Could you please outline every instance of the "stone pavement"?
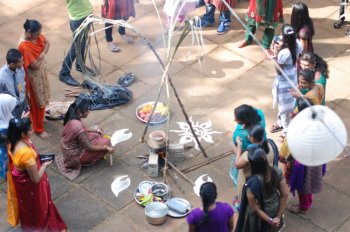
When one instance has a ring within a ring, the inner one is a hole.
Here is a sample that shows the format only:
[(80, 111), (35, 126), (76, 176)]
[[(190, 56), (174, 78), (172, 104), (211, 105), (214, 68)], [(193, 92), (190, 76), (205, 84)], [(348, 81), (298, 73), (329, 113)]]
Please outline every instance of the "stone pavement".
[[(146, 154), (148, 150), (147, 145), (139, 142), (144, 126), (135, 116), (135, 108), (142, 103), (154, 100), (158, 89), (162, 72), (156, 59), (144, 42), (138, 39), (134, 45), (128, 45), (114, 32), (115, 40), (120, 46), (123, 52), (115, 54), (110, 53), (104, 40), (104, 34), (99, 32), (98, 37), (101, 54), (101, 68), (104, 80), (109, 83), (116, 83), (119, 75), (130, 71), (136, 74), (138, 80), (129, 88), (134, 94), (133, 100), (126, 105), (112, 109), (92, 112), (85, 121), (87, 125), (99, 124), (109, 133), (122, 128), (130, 128), (134, 135), (131, 139), (119, 145), (114, 156), (115, 162), (113, 167), (109, 167), (107, 161), (103, 160), (93, 167), (85, 168), (76, 180), (70, 181), (63, 177), (53, 164), (48, 171), (53, 197), (59, 210), (71, 232), (100, 231), (187, 231), (186, 219), (169, 218), (163, 226), (151, 226), (145, 220), (143, 208), (134, 201), (133, 192), (140, 181), (150, 179), (145, 170), (141, 168), (136, 156)], [(213, 135), (213, 143), (202, 142), (209, 157), (213, 157), (230, 150), (231, 136), (235, 124), (233, 120), (233, 108), (245, 102), (264, 110), (269, 126), (274, 122), (276, 115), (272, 108), (271, 87), (275, 72), (271, 61), (265, 60), (260, 48), (255, 45), (242, 49), (237, 49), (237, 42), (243, 38), (243, 29), (234, 19), (229, 32), (220, 36), (216, 34), (216, 26), (203, 30), (205, 59), (201, 66), (197, 61), (197, 53), (201, 49), (194, 48), (190, 54), (191, 42), (189, 36), (181, 45), (169, 72), (187, 111), (194, 121), (202, 123), (212, 120), (212, 129), (223, 133)], [(47, 57), (51, 82), (52, 100), (64, 100), (62, 89), (68, 87), (58, 81), (58, 73), (71, 35), (66, 7), (63, 1), (55, 0), (17, 0), (15, 1), (0, 1), (0, 30), (3, 34), (0, 39), (0, 56), (3, 62), (7, 50), (12, 47), (16, 47), (20, 36), (23, 32), (23, 24), (26, 18), (37, 19), (43, 24), (43, 33), (52, 44)], [(350, 39), (344, 36), (344, 31), (349, 25), (339, 30), (333, 30), (333, 23), (338, 17), (338, 0), (307, 0), (311, 15), (314, 20), (316, 34), (313, 41), (316, 52), (327, 60), (330, 70), (330, 76), (326, 95), (327, 105), (340, 115), (349, 131), (350, 125), (350, 77), (349, 60)], [(325, 177), (323, 191), (315, 196), (313, 207), (308, 215), (299, 216), (286, 213), (287, 232), (299, 231), (304, 232), (334, 231), (343, 232), (350, 231), (350, 189), (347, 177), (350, 172), (350, 160), (340, 157), (328, 165), (329, 169)], [(164, 59), (164, 53), (161, 31), (156, 14), (150, 1), (143, 0), (136, 5), (137, 17), (130, 21), (144, 35), (149, 39)], [(230, 156), (207, 165), (186, 174), (193, 180), (205, 173), (209, 174), (218, 185), (219, 200), (231, 202), (233, 187), (228, 175), (230, 164)], [(59, 143), (62, 127), (62, 122), (48, 122), (45, 126), (53, 136), (47, 140), (41, 140), (34, 136), (33, 140), (40, 152), (60, 153)], [(192, 186), (177, 175), (173, 175), (169, 180), (173, 196), (187, 198), (195, 208), (201, 206), (200, 199), (192, 192)], [(170, 157), (180, 169), (190, 167), (206, 159), (192, 147), (184, 156)], [(110, 190), (110, 185), (114, 178), (127, 173), (131, 179), (131, 186), (116, 198)], [(2, 182), (0, 194), (0, 231), (9, 231), (9, 226), (6, 222), (6, 184)], [(170, 130), (179, 130), (178, 122), (185, 121), (180, 108), (172, 94)], [(289, 23), (292, 3), (297, 1), (284, 0), (285, 18)], [(243, 1), (237, 6), (237, 11), (242, 18), (248, 4)], [(179, 136), (171, 131), (168, 136), (171, 142), (179, 142)], [(98, 0), (93, 0), (96, 16), (100, 12)], [(150, 131), (161, 128), (166, 130), (164, 126), (150, 127)], [(204, 9), (199, 9), (191, 14), (200, 15)], [(95, 49), (92, 53), (96, 59), (98, 54)], [(72, 75), (81, 78), (75, 70)], [(166, 101), (165, 92), (160, 100)], [(261, 39), (261, 30), (257, 34)], [(21, 231), (17, 228), (10, 231)]]

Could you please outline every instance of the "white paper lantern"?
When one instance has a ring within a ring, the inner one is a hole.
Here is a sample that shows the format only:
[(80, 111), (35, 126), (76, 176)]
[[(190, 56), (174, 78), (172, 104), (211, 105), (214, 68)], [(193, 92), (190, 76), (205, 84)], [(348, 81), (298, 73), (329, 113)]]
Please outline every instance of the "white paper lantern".
[(301, 163), (308, 166), (315, 166), (324, 164), (336, 158), (343, 150), (347, 142), (347, 134), (346, 129), (342, 121), (336, 113), (327, 107), (318, 105), (307, 108), (300, 112), (291, 122), (288, 128), (287, 138), (288, 146), (294, 158)]

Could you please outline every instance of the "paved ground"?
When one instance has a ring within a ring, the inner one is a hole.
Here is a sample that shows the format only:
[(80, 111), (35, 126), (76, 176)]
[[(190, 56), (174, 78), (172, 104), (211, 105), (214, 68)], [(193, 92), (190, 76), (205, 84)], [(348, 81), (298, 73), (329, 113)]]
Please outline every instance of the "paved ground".
[[(129, 104), (115, 109), (92, 112), (85, 121), (87, 125), (99, 124), (110, 133), (117, 129), (130, 128), (134, 135), (131, 140), (121, 143), (114, 156), (115, 164), (110, 168), (105, 160), (90, 168), (84, 168), (80, 176), (74, 181), (67, 181), (53, 165), (48, 171), (54, 199), (58, 208), (71, 231), (186, 231), (186, 220), (169, 218), (164, 225), (157, 227), (149, 225), (145, 220), (143, 210), (133, 199), (133, 191), (141, 180), (150, 179), (140, 166), (136, 156), (148, 153), (147, 145), (139, 142), (144, 126), (135, 116), (135, 107), (144, 102), (154, 100), (160, 82), (161, 72), (156, 59), (143, 41), (139, 40), (133, 45), (126, 45), (115, 32), (115, 39), (122, 47), (122, 53), (112, 54), (108, 51), (102, 32), (98, 37), (101, 50), (102, 73), (106, 82), (116, 83), (119, 76), (125, 72), (131, 71), (137, 75), (137, 80), (130, 88), (135, 95)], [(215, 27), (204, 30), (204, 51), (206, 55), (204, 64), (200, 66), (196, 61), (198, 48), (187, 54), (192, 44), (188, 37), (181, 46), (170, 71), (173, 80), (188, 113), (194, 120), (202, 123), (212, 120), (213, 124), (212, 129), (223, 133), (213, 135), (214, 144), (202, 142), (209, 157), (213, 157), (230, 150), (230, 142), (232, 131), (235, 125), (233, 121), (233, 108), (243, 103), (251, 104), (264, 110), (269, 125), (274, 122), (275, 116), (271, 106), (271, 86), (274, 75), (273, 63), (265, 59), (259, 48), (255, 45), (242, 49), (237, 49), (237, 42), (243, 38), (243, 30), (234, 19), (231, 29), (227, 34), (218, 36)], [(0, 39), (0, 56), (5, 63), (4, 55), (9, 47), (16, 47), (19, 38), (23, 31), (23, 24), (26, 18), (36, 18), (44, 25), (43, 32), (51, 42), (51, 48), (47, 57), (50, 73), (52, 100), (65, 100), (61, 90), (67, 87), (58, 81), (58, 72), (71, 34), (69, 30), (67, 11), (63, 1), (55, 0), (19, 0), (15, 1), (0, 1), (0, 30), (3, 35)], [(309, 0), (305, 2), (309, 5), (316, 29), (314, 40), (315, 51), (327, 60), (330, 67), (330, 79), (327, 88), (327, 105), (333, 109), (341, 116), (349, 131), (350, 125), (350, 77), (349, 61), (350, 53), (349, 38), (344, 36), (344, 29), (334, 30), (332, 25), (338, 14), (338, 0)], [(350, 172), (350, 160), (340, 158), (330, 164), (322, 193), (316, 195), (313, 207), (307, 216), (297, 216), (286, 213), (287, 227), (285, 231), (318, 231), (350, 231), (350, 190), (347, 176)], [(156, 15), (151, 3), (145, 0), (137, 4), (137, 18), (131, 21), (151, 42), (164, 58), (162, 38)], [(233, 188), (228, 175), (230, 156), (186, 174), (193, 180), (202, 174), (208, 173), (218, 185), (219, 200), (230, 202)], [(60, 152), (59, 140), (62, 129), (62, 122), (47, 122), (46, 127), (53, 136), (48, 140), (33, 139), (39, 150), (43, 152)], [(191, 186), (180, 177), (176, 176), (169, 180), (174, 196), (184, 197), (190, 201), (194, 207), (200, 206), (200, 201), (194, 194)], [(171, 158), (182, 170), (206, 159), (196, 150), (191, 148), (185, 155)], [(131, 179), (131, 186), (116, 198), (110, 190), (110, 184), (114, 178), (127, 173)], [(2, 182), (0, 194), (0, 231), (7, 231), (9, 227), (6, 222), (6, 185)], [(170, 129), (179, 130), (178, 122), (185, 120), (174, 97), (172, 97)], [(289, 22), (292, 1), (285, 0), (285, 19)], [(237, 9), (241, 17), (245, 11), (247, 4), (242, 2)], [(169, 132), (170, 142), (179, 142), (178, 134)], [(99, 14), (98, 0), (94, 0), (95, 13)], [(200, 15), (203, 8), (193, 14)], [(80, 78), (74, 70), (73, 75)], [(152, 126), (151, 130), (159, 129)], [(166, 100), (163, 93), (162, 100)]]

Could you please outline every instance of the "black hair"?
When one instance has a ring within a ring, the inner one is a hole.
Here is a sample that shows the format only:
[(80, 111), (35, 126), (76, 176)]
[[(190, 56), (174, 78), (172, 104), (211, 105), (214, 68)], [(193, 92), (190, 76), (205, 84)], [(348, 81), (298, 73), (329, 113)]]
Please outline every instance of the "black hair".
[(321, 57), (318, 55), (308, 51), (303, 51), (300, 57), (300, 60), (305, 60), (314, 65), (315, 65), (315, 72), (319, 72), (326, 76), (326, 78), (329, 78), (329, 74), (328, 65), (326, 61)]
[(22, 55), (20, 51), (14, 48), (10, 48), (12, 49), (9, 49), (6, 56), (7, 64), (12, 64), (12, 63), (14, 64), (18, 62), (19, 62), (22, 57)]
[(22, 139), (23, 135), (28, 133), (31, 127), (31, 123), (30, 119), (26, 118), (21, 119), (13, 118), (9, 121), (9, 124), (7, 137), (10, 144), (11, 151), (13, 152), (18, 141), (19, 141)]
[(298, 3), (294, 3), (292, 6), (291, 23), (297, 33), (305, 26), (307, 26), (309, 30), (310, 36), (313, 36), (315, 31), (314, 32), (314, 27), (313, 22), (309, 15), (309, 12), (308, 7), (305, 3), (299, 2)]
[(307, 108), (311, 105), (312, 107), (313, 103), (310, 99), (307, 98), (303, 99), (305, 98), (300, 98), (297, 103), (298, 105), (297, 104), (298, 112), (299, 112)]
[(79, 120), (81, 119), (81, 114), (83, 114), (88, 111), (89, 111), (90, 107), (90, 101), (86, 99), (82, 98), (78, 98), (77, 100), (70, 105), (65, 116), (64, 121), (64, 125), (66, 125), (69, 121), (74, 119)]
[(201, 218), (200, 224), (204, 224), (208, 222), (209, 220), (209, 212), (208, 210), (210, 205), (212, 205), (215, 201), (217, 197), (217, 190), (216, 185), (212, 182), (205, 182), (207, 183), (203, 183), (200, 188), (200, 194), (202, 201), (204, 214), (202, 220)]
[(296, 64), (297, 56), (297, 47), (295, 30), (293, 28), (290, 24), (284, 24), (282, 27), (282, 33), (283, 39), (284, 45), (283, 43), (283, 48), (288, 48), (291, 54), (293, 62), (293, 66), (294, 65)]
[(329, 77), (329, 73), (328, 66), (327, 62), (321, 57), (319, 55), (315, 54), (316, 58), (316, 62), (315, 71), (317, 71), (325, 75), (327, 79)]
[(35, 33), (39, 31), (40, 29), (41, 31), (42, 26), (39, 21), (32, 19), (26, 19), (26, 20), (23, 26), (26, 32), (33, 33)]
[(309, 69), (304, 69), (299, 71), (299, 76), (302, 76), (306, 82), (310, 83), (311, 84), (315, 82), (315, 72)]
[(278, 178), (277, 173), (268, 163), (266, 154), (264, 150), (260, 148), (254, 150), (252, 150), (248, 152), (248, 158), (251, 169), (253, 175), (260, 175), (264, 177), (264, 188), (268, 196), (269, 196), (273, 193), (274, 187), (275, 189), (278, 185)]
[(259, 148), (262, 148), (265, 152), (267, 155), (270, 151), (267, 140), (266, 141), (265, 134), (265, 129), (260, 125), (253, 125), (249, 130), (249, 136), (251, 136), (254, 140), (254, 141), (259, 143)]
[(316, 58), (315, 54), (309, 51), (303, 51), (300, 56), (300, 60), (305, 60), (309, 62), (310, 64), (315, 65), (316, 65)]
[(234, 115), (236, 119), (240, 124), (244, 124), (245, 126), (245, 128), (249, 128), (254, 125), (258, 124), (262, 120), (260, 116), (255, 109), (251, 106), (246, 104), (243, 104), (234, 109)]

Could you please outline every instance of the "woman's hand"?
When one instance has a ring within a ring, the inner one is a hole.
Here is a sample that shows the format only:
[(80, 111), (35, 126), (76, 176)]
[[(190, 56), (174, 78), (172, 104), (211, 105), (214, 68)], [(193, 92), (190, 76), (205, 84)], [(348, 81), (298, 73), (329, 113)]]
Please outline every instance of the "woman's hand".
[(274, 227), (279, 227), (280, 225), (280, 219), (278, 218), (273, 218), (272, 220), (272, 224), (270, 224)]
[(106, 144), (105, 149), (106, 150), (109, 152), (115, 151), (114, 150), (114, 148), (110, 146), (107, 146)]
[(301, 94), (297, 91), (293, 89), (290, 89), (289, 91), (291, 95), (295, 98), (300, 98), (301, 96)]
[(46, 167), (53, 163), (53, 160), (51, 160), (46, 162), (45, 162), (41, 165), (44, 166), (46, 168), (48, 168)]

